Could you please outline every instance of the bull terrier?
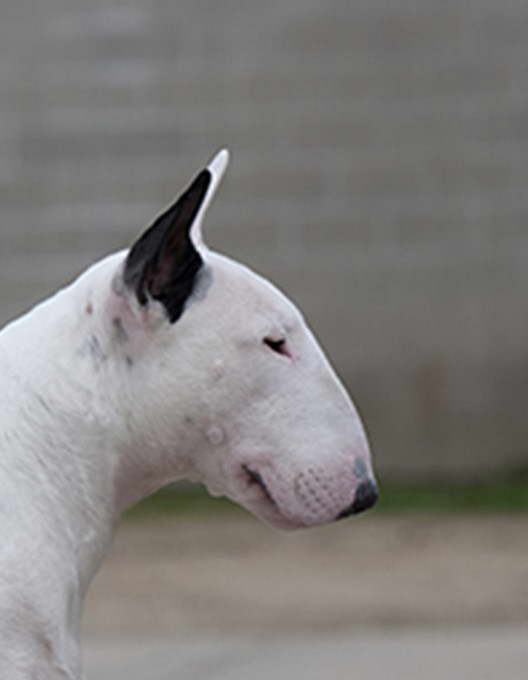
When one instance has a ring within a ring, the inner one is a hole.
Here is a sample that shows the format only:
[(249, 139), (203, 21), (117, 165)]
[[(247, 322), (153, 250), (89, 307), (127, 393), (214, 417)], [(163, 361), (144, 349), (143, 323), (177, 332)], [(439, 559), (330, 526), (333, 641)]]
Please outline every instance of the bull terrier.
[(365, 510), (374, 504), (377, 496), (367, 440), (358, 413), (297, 308), (269, 282), (230, 258), (208, 249), (202, 240), (202, 221), (229, 161), (225, 149), (199, 174), (177, 201), (161, 214), (128, 251), (117, 252), (96, 263), (71, 284), (1, 330), (0, 361), (3, 387), (0, 398), (0, 517), (2, 533), (0, 556), (0, 677), (6, 680), (78, 680), (82, 675), (78, 634), (84, 595), (109, 546), (116, 523), (124, 509), (168, 483), (182, 478), (203, 482), (211, 493), (227, 496), (273, 526), (290, 529), (318, 525)]

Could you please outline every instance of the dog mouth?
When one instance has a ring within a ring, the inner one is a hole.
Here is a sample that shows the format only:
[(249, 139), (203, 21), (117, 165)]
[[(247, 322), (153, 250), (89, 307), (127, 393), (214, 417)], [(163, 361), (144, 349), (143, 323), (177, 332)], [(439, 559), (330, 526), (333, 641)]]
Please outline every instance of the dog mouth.
[[(249, 489), (256, 490), (257, 496), (250, 505), (246, 507), (251, 510), (264, 521), (278, 528), (287, 529), (295, 529), (305, 525), (290, 519), (283, 511), (273, 496), (261, 473), (253, 469), (247, 465), (242, 465), (242, 469)], [(258, 505), (252, 504), (256, 501)]]
[(250, 487), (255, 486), (259, 488), (262, 492), (265, 497), (274, 507), (278, 509), (277, 505), (270, 492), (260, 473), (252, 469), (246, 465), (241, 466), (243, 469)]

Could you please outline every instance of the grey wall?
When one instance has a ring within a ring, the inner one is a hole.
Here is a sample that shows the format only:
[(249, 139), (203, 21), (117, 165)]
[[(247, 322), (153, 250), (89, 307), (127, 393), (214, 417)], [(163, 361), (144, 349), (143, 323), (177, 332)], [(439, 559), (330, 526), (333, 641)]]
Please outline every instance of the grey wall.
[(5, 322), (106, 252), (122, 246), (159, 210), (219, 146), (228, 145), (235, 154), (230, 176), (209, 218), (209, 242), (268, 274), (300, 304), (359, 402), (370, 430), (379, 467), (387, 475), (474, 475), (526, 465), (525, 403), (528, 338), (525, 292), (528, 275), (528, 240), (525, 223), (528, 211), (528, 4), (523, 0), (353, 0), (244, 2), (203, 0), (3, 0), (0, 19), (0, 317)]

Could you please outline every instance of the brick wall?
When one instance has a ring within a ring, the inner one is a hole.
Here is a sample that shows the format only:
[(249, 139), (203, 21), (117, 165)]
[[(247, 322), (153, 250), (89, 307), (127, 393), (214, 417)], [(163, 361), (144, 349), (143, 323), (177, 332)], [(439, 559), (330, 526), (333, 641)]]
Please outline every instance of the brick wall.
[(219, 146), (228, 145), (235, 154), (231, 172), (209, 220), (209, 242), (267, 274), (298, 301), (361, 406), (371, 433), (378, 464), (386, 475), (477, 475), (526, 465), (525, 395), (528, 337), (524, 298), (528, 274), (528, 190), (528, 4), (522, 0), (421, 0), (290, 0), (242, 3), (231, 0), (75, 0), (3, 0), (0, 31), (0, 319), (5, 322), (103, 254), (124, 245), (160, 209)]

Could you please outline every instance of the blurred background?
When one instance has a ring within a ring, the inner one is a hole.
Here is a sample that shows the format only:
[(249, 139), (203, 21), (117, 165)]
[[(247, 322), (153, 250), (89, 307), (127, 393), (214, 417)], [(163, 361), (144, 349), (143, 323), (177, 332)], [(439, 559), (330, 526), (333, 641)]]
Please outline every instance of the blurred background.
[[(347, 631), (354, 621), (372, 626), (462, 623), (524, 625), (528, 613), (527, 478), (525, 399), (528, 335), (525, 301), (528, 278), (528, 88), (528, 4), (522, 0), (288, 0), (261, 2), (194, 0), (2, 0), (0, 23), (0, 320), (5, 323), (103, 255), (127, 244), (222, 145), (234, 153), (230, 172), (207, 222), (208, 243), (266, 274), (299, 304), (360, 407), (369, 432), (387, 506), (356, 524), (310, 534), (315, 538), (279, 537), (237, 513), (213, 520), (231, 555), (227, 570), (246, 569), (262, 542), (272, 542), (267, 555), (290, 555), (284, 569), (297, 572), (293, 546), (310, 551), (308, 589), (314, 596), (312, 616), (293, 618), (288, 631)], [(184, 530), (183, 555), (190, 546), (208, 546), (209, 504), (201, 498), (199, 517), (185, 505), (177, 522), (166, 499), (157, 507), (155, 527), (165, 527), (156, 545), (151, 520), (141, 515), (123, 529), (128, 539), (96, 584), (88, 630), (95, 635), (134, 621), (139, 612), (153, 611), (137, 634), (170, 632), (183, 603), (167, 611), (165, 595), (178, 592), (178, 578), (159, 589), (182, 553), (163, 555), (163, 548)], [(276, 630), (288, 617), (281, 608), (236, 626), (224, 611), (226, 630)], [(355, 570), (331, 597), (325, 589), (329, 556)], [(203, 608), (204, 622), (223, 591), (217, 583), (203, 601), (203, 585), (187, 598), (190, 612)], [(429, 654), (450, 657), (433, 643), (415, 672), (407, 667), (405, 677), (433, 678)], [(232, 658), (223, 646), (216, 661), (177, 677), (220, 678), (218, 658)], [(361, 601), (362, 578), (378, 566), (387, 579), (365, 590), (373, 595)], [(150, 584), (134, 613), (122, 614), (139, 581)], [(271, 601), (257, 571), (246, 592), (264, 590), (260, 604), (249, 599), (245, 610)], [(514, 659), (520, 675), (506, 671), (507, 680), (523, 677), (518, 646), (503, 656), (495, 649), (494, 659)], [(459, 677), (497, 677), (474, 664)], [(135, 563), (126, 546), (144, 545), (145, 562)], [(366, 660), (363, 678), (368, 678), (368, 642), (352, 656)], [(427, 554), (430, 579), (416, 587)], [(401, 553), (401, 584), (390, 568)], [(302, 590), (290, 602), (293, 611), (307, 594)], [(336, 606), (319, 620), (323, 600)], [(126, 581), (122, 600), (111, 598)], [(364, 542), (361, 563), (354, 541)], [(386, 604), (406, 592), (407, 601)], [(135, 586), (122, 578), (136, 572)], [(107, 608), (117, 611), (113, 628)], [(334, 678), (353, 677), (336, 669)], [(113, 646), (115, 658), (127, 655)]]

